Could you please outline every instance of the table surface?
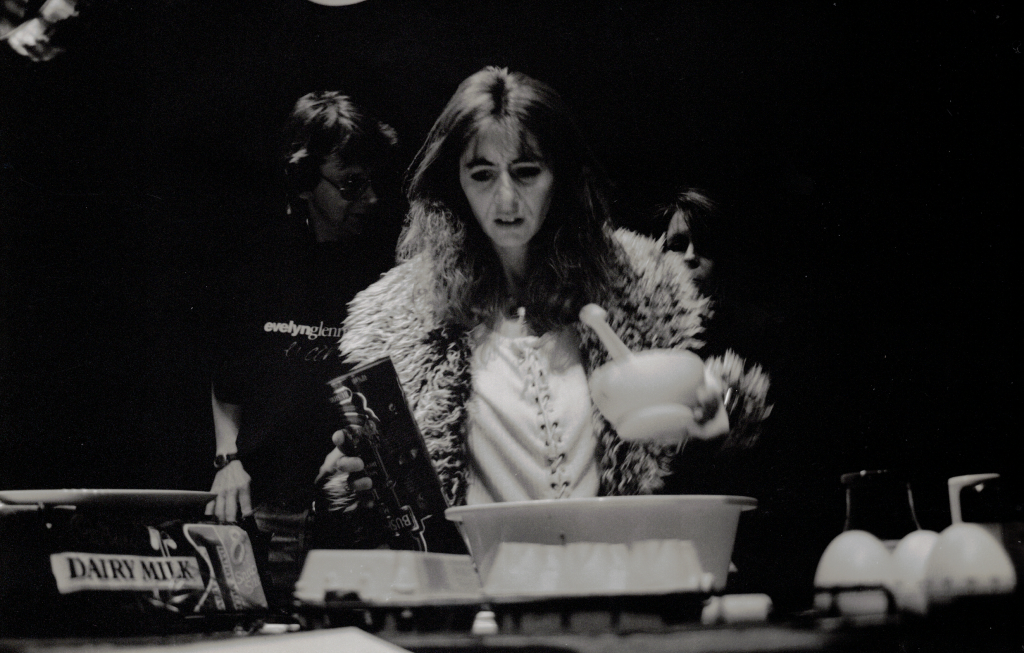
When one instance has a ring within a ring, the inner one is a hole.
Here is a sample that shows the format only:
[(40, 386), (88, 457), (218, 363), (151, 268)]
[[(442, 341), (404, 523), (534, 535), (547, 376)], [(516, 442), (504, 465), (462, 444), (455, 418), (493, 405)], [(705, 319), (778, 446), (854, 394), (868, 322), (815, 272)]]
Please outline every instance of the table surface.
[(512, 634), (475, 636), (465, 633), (409, 633), (386, 631), (371, 635), (354, 628), (319, 629), (278, 635), (218, 633), (136, 637), (59, 638), (49, 639), (0, 639), (0, 653), (127, 653), (136, 649), (148, 653), (282, 653), (317, 650), (334, 653), (408, 650), (423, 653), (459, 652), (588, 653), (683, 653), (836, 652), (953, 653), (1020, 653), (1023, 643), (1020, 626), (998, 627), (983, 624), (922, 622), (857, 624), (838, 619), (818, 620), (801, 623), (771, 623), (715, 626), (687, 625), (655, 632)]

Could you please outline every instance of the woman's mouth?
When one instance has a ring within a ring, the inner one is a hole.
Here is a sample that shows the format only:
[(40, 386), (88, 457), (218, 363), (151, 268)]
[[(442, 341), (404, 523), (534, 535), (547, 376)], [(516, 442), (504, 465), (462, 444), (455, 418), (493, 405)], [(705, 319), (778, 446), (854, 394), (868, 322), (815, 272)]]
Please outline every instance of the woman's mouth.
[(498, 225), (503, 226), (515, 226), (522, 223), (524, 220), (520, 217), (499, 217), (495, 220)]

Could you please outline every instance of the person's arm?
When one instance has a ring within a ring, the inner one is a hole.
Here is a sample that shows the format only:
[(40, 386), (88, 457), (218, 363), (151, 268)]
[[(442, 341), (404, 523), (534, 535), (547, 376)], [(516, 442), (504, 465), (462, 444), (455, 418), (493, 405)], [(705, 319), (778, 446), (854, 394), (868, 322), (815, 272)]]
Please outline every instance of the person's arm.
[[(206, 514), (214, 515), (221, 521), (232, 522), (252, 512), (250, 489), (250, 477), (240, 461), (235, 459), (216, 472), (211, 491), (218, 496), (206, 506)], [(240, 405), (223, 402), (217, 398), (215, 390), (211, 384), (211, 397), (215, 434), (217, 455), (237, 454), (237, 440), (241, 410)]]

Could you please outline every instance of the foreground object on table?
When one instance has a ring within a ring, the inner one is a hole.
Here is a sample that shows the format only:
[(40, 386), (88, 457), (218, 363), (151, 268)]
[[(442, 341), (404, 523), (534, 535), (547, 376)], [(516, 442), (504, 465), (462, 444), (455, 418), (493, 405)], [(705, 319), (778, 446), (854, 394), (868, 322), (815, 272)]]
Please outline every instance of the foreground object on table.
[(487, 585), (502, 543), (527, 543), (562, 546), (574, 543), (630, 544), (647, 540), (692, 541), (701, 570), (711, 574), (710, 588), (716, 592), (724, 589), (741, 512), (757, 507), (756, 499), (746, 497), (710, 495), (662, 495), (658, 496), (630, 496), (512, 502), (448, 508), (447, 518), (458, 523), (466, 539), (483, 584)]
[(926, 565), (939, 535), (935, 531), (921, 529), (911, 532), (900, 540), (892, 554), (894, 576), (893, 593), (899, 609), (919, 614), (926, 614), (928, 607), (928, 599), (925, 584)]
[(1003, 547), (988, 530), (978, 524), (958, 523), (948, 527), (940, 535), (923, 529), (905, 535), (891, 554), (883, 543), (871, 534), (857, 530), (845, 531), (833, 540), (822, 555), (815, 576), (815, 608), (825, 612), (836, 611), (846, 616), (885, 615), (898, 609), (923, 616), (936, 608), (967, 600), (1010, 597), (1016, 588), (1016, 574), (1011, 560)]
[(471, 629), (471, 634), (480, 636), (489, 635), (493, 635), (498, 633), (499, 629), (494, 612), (490, 610), (480, 610), (475, 617)]
[(411, 605), (433, 603), (479, 602), (481, 598), (480, 584), (470, 557), (466, 555), (384, 550), (314, 550), (309, 552), (294, 592), (295, 598), (304, 603), (317, 605), (334, 600), (349, 600), (382, 605), (391, 604)]
[(835, 609), (843, 615), (852, 616), (885, 615), (890, 611), (890, 593), (895, 577), (891, 554), (881, 540), (866, 531), (850, 530), (842, 533), (832, 540), (821, 557), (815, 575), (815, 608), (826, 612)]
[(1024, 509), (1019, 498), (1015, 501), (1006, 492), (1005, 480), (996, 472), (955, 476), (947, 479), (952, 523), (957, 524), (962, 522), (975, 523), (983, 527), (1003, 546), (1015, 568), (1015, 573), (1018, 579), (1024, 574)]
[(489, 597), (510, 596), (580, 596), (709, 592), (713, 576), (702, 571), (694, 544), (685, 540), (643, 540), (626, 545), (597, 542), (576, 542), (563, 545), (511, 542), (501, 542), (483, 592)]
[(1003, 546), (982, 525), (970, 523), (956, 523), (946, 528), (938, 537), (927, 561), (924, 580), (930, 606), (947, 604), (958, 598), (969, 597), (1010, 595), (1015, 589), (1017, 580), (1013, 565)]
[(701, 623), (705, 625), (713, 625), (719, 623), (732, 624), (765, 622), (772, 610), (773, 602), (768, 595), (760, 593), (750, 594), (730, 594), (712, 597), (706, 602), (701, 615)]
[(219, 627), (225, 623), (245, 622), (266, 612), (268, 607), (249, 535), (236, 525), (183, 522), (203, 510), (203, 502), (189, 499), (183, 507), (171, 494), (131, 493), (90, 494), (77, 505), (17, 506), (0, 510), (0, 631), (39, 634), (97, 634), (192, 631)]

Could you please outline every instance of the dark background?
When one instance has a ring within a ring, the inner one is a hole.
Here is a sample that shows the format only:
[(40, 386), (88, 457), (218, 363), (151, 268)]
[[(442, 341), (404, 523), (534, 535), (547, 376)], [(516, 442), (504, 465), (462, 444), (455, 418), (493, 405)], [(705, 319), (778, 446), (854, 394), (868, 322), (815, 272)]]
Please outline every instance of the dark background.
[(1018, 259), (1022, 171), (1022, 22), (1020, 3), (950, 1), (896, 10), (884, 2), (609, 2), (376, 0), (345, 8), (326, 8), (301, 0), (96, 2), (67, 35), (68, 53), (39, 65), (0, 51), (0, 488), (85, 487), (208, 489), (214, 448), (208, 396), (213, 331), (223, 299), (220, 284), (242, 257), (276, 231), (281, 203), (275, 156), (280, 125), (297, 96), (314, 89), (342, 89), (392, 124), (401, 135), (403, 164), (408, 162), (459, 81), (486, 64), (506, 65), (546, 81), (562, 92), (614, 181), (623, 224), (650, 232), (652, 210), (683, 184), (702, 186), (733, 209), (733, 248), (742, 263), (741, 283), (769, 317), (764, 335), (746, 355), (764, 362), (774, 377), (776, 409), (755, 456), (729, 469), (762, 504), (740, 544), (758, 560), (752, 577), (797, 593), (808, 587), (818, 555), (842, 526), (844, 506), (838, 474), (866, 468), (892, 468), (912, 481), (923, 526), (940, 529), (949, 523), (944, 481), (949, 475), (989, 471), (1020, 478)]

